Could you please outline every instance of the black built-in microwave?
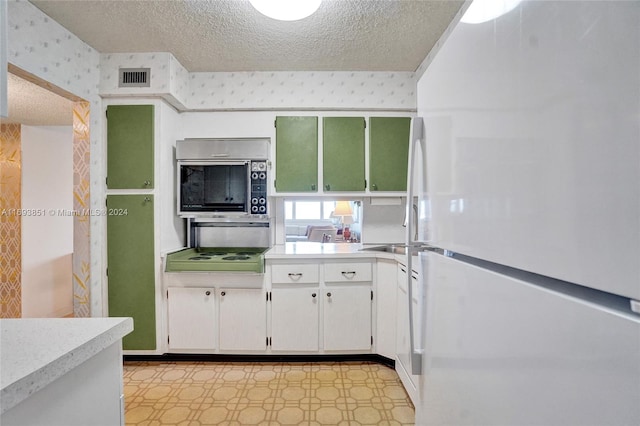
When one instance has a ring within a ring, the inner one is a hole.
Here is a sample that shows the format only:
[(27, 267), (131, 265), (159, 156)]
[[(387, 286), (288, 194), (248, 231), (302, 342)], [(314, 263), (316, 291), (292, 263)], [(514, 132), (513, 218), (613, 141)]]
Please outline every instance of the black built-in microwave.
[(185, 217), (191, 216), (222, 215), (268, 215), (267, 187), (268, 183), (268, 161), (264, 158), (250, 158), (240, 159), (239, 156), (252, 157), (261, 156), (264, 150), (264, 156), (268, 155), (268, 145), (264, 148), (256, 151), (256, 147), (261, 147), (264, 140), (259, 139), (243, 140), (197, 140), (178, 141), (176, 152), (178, 172), (178, 186), (177, 190), (178, 206), (178, 215)]

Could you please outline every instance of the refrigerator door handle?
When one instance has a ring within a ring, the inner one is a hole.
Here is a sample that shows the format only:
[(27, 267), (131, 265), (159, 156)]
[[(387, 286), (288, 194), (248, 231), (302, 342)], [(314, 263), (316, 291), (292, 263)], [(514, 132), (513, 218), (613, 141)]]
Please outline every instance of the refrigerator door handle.
[[(406, 238), (407, 248), (417, 245), (418, 219), (418, 208), (413, 204), (413, 200), (415, 193), (414, 173), (417, 159), (416, 156), (416, 148), (418, 144), (422, 144), (422, 148), (424, 153), (423, 130), (423, 121), (421, 117), (414, 117), (412, 120), (409, 157), (407, 179), (407, 195), (406, 216), (407, 220), (406, 233)], [(410, 248), (407, 252), (407, 284), (409, 327), (410, 355), (411, 371), (413, 375), (422, 375), (422, 356), (424, 351), (422, 348), (422, 342), (416, 343), (416, 336), (414, 320), (413, 292), (412, 277), (412, 257)], [(418, 311), (421, 311), (422, 298), (418, 297)], [(423, 164), (422, 173), (426, 173)]]

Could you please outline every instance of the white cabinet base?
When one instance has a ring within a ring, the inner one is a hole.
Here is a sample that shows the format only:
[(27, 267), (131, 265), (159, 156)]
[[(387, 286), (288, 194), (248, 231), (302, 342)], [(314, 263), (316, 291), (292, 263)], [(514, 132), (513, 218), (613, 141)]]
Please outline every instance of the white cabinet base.
[(328, 286), (323, 290), (324, 316), (323, 326), (324, 334), (324, 350), (328, 351), (351, 350), (361, 350), (370, 351), (372, 346), (371, 311), (371, 286), (355, 286), (337, 288)]
[(47, 425), (52, 426), (85, 426), (124, 425), (122, 401), (122, 357), (121, 342), (118, 341), (32, 395), (14, 407), (1, 415), (0, 422), (3, 426)]
[(216, 321), (214, 288), (185, 288), (169, 287), (168, 292), (168, 317), (169, 349), (174, 351), (178, 350), (215, 350), (215, 327)]
[(261, 289), (224, 289), (220, 289), (219, 305), (220, 320), (219, 331), (219, 341), (220, 349), (224, 351), (266, 351), (266, 293)]
[(317, 352), (319, 348), (319, 288), (273, 288), (271, 302), (271, 348), (274, 351), (300, 351)]

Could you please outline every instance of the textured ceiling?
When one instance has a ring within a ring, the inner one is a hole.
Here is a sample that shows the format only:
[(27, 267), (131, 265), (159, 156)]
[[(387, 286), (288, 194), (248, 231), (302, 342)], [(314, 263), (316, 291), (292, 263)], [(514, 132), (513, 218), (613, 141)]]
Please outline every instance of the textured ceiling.
[(144, 52), (171, 52), (190, 72), (259, 71), (415, 71), (463, 4), (463, 0), (325, 0), (314, 15), (300, 21), (284, 22), (267, 18), (255, 10), (247, 0), (140, 1), (136, 0), (31, 0), (37, 7), (101, 53)]
[(8, 75), (8, 88), (7, 92), (9, 117), (0, 119), (0, 123), (17, 123), (26, 125), (51, 126), (72, 125), (73, 119), (73, 102), (50, 91), (25, 80), (10, 73)]

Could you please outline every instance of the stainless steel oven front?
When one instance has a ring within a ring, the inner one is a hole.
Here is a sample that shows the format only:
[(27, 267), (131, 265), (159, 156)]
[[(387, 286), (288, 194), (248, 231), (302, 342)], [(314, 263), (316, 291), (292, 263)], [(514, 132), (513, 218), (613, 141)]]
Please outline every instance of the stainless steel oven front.
[(177, 142), (176, 150), (177, 168), (177, 212), (180, 217), (209, 217), (213, 216), (232, 217), (242, 216), (267, 218), (269, 213), (268, 208), (268, 168), (269, 139), (185, 139)]

